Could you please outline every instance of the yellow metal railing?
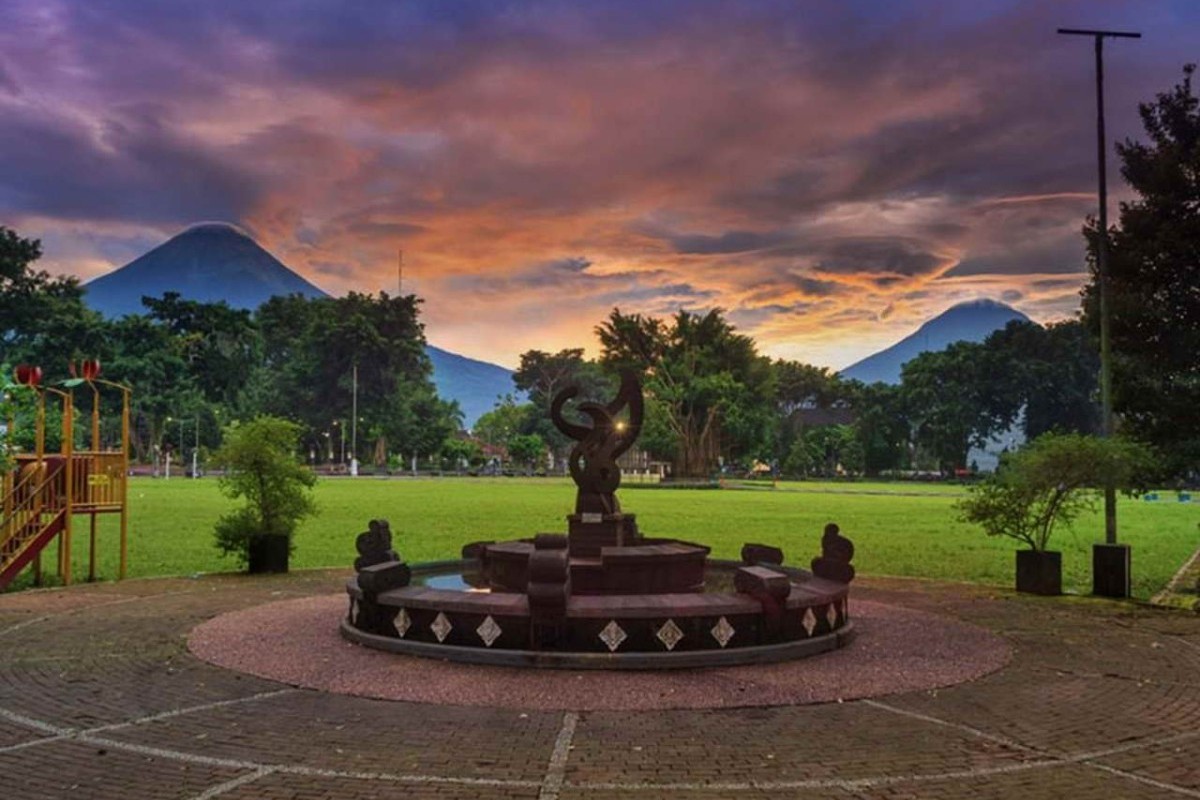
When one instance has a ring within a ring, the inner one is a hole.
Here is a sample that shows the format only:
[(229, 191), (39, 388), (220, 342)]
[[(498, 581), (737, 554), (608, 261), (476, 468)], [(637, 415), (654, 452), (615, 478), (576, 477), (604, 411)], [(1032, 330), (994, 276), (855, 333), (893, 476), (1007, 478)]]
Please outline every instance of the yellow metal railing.
[(75, 451), (72, 475), (71, 498), (77, 512), (94, 511), (120, 511), (124, 497), (125, 465), (125, 454), (119, 451)]
[(65, 459), (52, 457), (39, 461), (27, 461), (20, 466), (3, 501), (4, 516), (0, 520), (0, 573), (21, 554), (25, 547), (55, 515), (66, 507)]

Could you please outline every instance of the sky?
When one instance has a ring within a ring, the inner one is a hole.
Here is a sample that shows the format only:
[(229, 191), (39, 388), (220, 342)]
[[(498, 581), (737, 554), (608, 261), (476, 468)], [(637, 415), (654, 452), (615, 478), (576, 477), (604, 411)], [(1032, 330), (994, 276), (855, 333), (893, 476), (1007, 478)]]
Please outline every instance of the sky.
[[(43, 269), (90, 279), (120, 267), (196, 221), (238, 223), (287, 265), (330, 293), (397, 291), (397, 256), (404, 250), (403, 292), (421, 295), (427, 338), (438, 347), (512, 367), (527, 349), (596, 348), (593, 329), (614, 308), (658, 316), (718, 307), (768, 355), (841, 368), (892, 343), (956, 302), (986, 297), (1008, 303), (1043, 323), (1075, 314), (1085, 273), (1082, 223), (1097, 207), (1093, 41), (1055, 34), (1058, 27), (1136, 29), (1145, 38), (1105, 44), (1106, 104), (1110, 141), (1142, 135), (1136, 107), (1180, 81), (1184, 63), (1200, 60), (1200, 2), (1017, 0), (886, 2), (640, 0), (636, 2), (247, 0), (0, 0), (0, 223), (43, 241)], [(1110, 214), (1128, 196), (1110, 154)]]

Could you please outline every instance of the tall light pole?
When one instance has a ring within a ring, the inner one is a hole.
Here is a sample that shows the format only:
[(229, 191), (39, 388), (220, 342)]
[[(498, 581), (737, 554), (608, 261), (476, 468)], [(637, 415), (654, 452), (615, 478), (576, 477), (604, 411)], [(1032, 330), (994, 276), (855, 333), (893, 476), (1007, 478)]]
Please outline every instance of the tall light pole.
[[(1103, 435), (1110, 438), (1114, 431), (1112, 399), (1112, 376), (1110, 322), (1110, 295), (1108, 259), (1108, 238), (1106, 160), (1107, 145), (1105, 131), (1103, 83), (1103, 42), (1105, 38), (1141, 38), (1141, 33), (1103, 30), (1059, 28), (1058, 34), (1089, 36), (1094, 38), (1097, 121), (1098, 192), (1099, 211), (1098, 218), (1097, 264), (1099, 293), (1102, 424)], [(1105, 542), (1093, 546), (1093, 594), (1111, 597), (1128, 597), (1130, 593), (1130, 550), (1128, 545), (1117, 544), (1116, 488), (1110, 483), (1104, 487)]]
[(358, 476), (357, 443), (357, 426), (358, 418), (357, 411), (358, 377), (357, 362), (355, 361), (353, 365), (352, 378), (352, 438), (351, 453), (350, 476)]

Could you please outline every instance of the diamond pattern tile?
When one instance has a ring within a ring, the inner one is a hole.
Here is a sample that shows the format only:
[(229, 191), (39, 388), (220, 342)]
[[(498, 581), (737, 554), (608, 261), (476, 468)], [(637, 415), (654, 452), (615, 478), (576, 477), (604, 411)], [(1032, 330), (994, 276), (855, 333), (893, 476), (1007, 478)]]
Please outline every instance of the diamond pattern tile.
[(395, 620), (395, 626), (401, 638), (405, 636), (406, 632), (410, 629), (412, 622), (410, 617), (406, 609), (402, 607), (399, 612)]
[(620, 645), (626, 640), (627, 636), (624, 630), (619, 626), (615, 620), (611, 620), (600, 633), (599, 637), (611, 652), (615, 652)]
[(500, 626), (495, 621), (489, 614), (476, 630), (481, 639), (487, 647), (491, 647), (502, 633)]
[(444, 641), (452, 629), (452, 625), (444, 613), (439, 612), (432, 624), (430, 628), (436, 637), (439, 643)]
[(684, 634), (672, 620), (668, 619), (661, 628), (657, 631), (656, 636), (663, 643), (669, 652), (684, 638)]
[(711, 630), (711, 634), (722, 648), (726, 647), (728, 643), (732, 638), (736, 631), (723, 615)]
[(807, 635), (811, 637), (817, 625), (817, 619), (813, 612), (811, 607), (808, 607), (805, 612), (802, 619), (802, 624), (807, 633)]
[(837, 603), (831, 603), (828, 607), (826, 618), (829, 624), (831, 631), (837, 627), (838, 615)]

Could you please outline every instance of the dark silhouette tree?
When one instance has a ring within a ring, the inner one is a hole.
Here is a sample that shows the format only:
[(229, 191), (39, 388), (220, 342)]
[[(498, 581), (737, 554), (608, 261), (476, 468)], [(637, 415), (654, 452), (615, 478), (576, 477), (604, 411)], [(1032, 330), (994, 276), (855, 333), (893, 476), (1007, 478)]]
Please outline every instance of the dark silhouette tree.
[[(1138, 198), (1120, 204), (1119, 222), (1111, 228), (1108, 260), (1113, 364), (1113, 400), (1123, 431), (1151, 443), (1164, 455), (1165, 467), (1176, 474), (1194, 473), (1200, 463), (1200, 103), (1191, 84), (1196, 65), (1187, 65), (1182, 82), (1139, 108), (1147, 142), (1128, 140), (1117, 145), (1123, 176)], [(1092, 280), (1084, 291), (1084, 318), (1093, 332), (1099, 329), (1099, 288), (1095, 253), (1098, 234), (1094, 218), (1086, 224)]]

